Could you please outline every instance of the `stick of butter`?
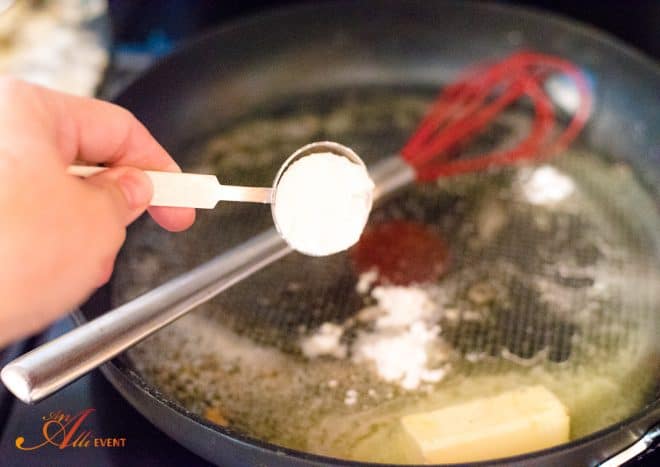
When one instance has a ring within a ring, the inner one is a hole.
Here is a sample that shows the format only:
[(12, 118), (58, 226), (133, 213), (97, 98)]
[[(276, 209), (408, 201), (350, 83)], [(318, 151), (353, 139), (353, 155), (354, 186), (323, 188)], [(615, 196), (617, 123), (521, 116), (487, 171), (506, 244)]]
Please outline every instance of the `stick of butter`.
[(463, 404), (448, 407), (435, 411), (405, 416), (400, 419), (403, 429), (419, 449), (424, 460), (429, 463), (450, 463), (486, 460), (516, 455), (550, 447), (568, 441), (569, 433), (569, 418), (566, 408), (553, 393), (541, 386), (532, 386), (509, 391), (493, 397), (474, 400)]

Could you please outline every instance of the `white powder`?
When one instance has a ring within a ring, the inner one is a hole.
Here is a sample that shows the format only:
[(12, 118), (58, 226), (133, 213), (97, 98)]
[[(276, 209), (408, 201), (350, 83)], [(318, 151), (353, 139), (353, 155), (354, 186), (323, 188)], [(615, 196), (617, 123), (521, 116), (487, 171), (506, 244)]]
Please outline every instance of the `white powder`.
[(435, 305), (429, 298), (426, 292), (420, 288), (407, 286), (378, 286), (372, 292), (372, 297), (378, 301), (378, 305), (385, 313), (377, 318), (375, 322), (376, 327), (380, 329), (391, 328), (402, 328), (413, 324), (419, 321), (431, 318), (435, 310)]
[(569, 197), (575, 190), (575, 186), (573, 181), (554, 167), (545, 165), (531, 171), (526, 170), (521, 172), (522, 190), (525, 197), (530, 203), (538, 205), (548, 205), (557, 203)]
[(378, 278), (378, 273), (377, 269), (371, 269), (367, 271), (362, 273), (361, 273), (358, 279), (356, 286), (356, 291), (363, 295), (367, 293)]
[(374, 331), (359, 331), (352, 348), (352, 359), (356, 362), (372, 362), (383, 380), (398, 383), (403, 389), (410, 390), (417, 389), (422, 382), (437, 382), (445, 376), (445, 370), (441, 368), (432, 369), (428, 368), (430, 346), (439, 339), (440, 327), (435, 323), (439, 311), (423, 289), (418, 287), (388, 286), (379, 286), (372, 291), (372, 295), (378, 302), (378, 306), (384, 312), (374, 320)]
[(374, 185), (365, 168), (348, 160), (344, 157), (329, 153), (319, 153), (303, 157), (286, 169), (278, 184), (273, 205), (273, 213), (278, 230), (290, 246), (303, 253), (314, 256), (330, 255), (347, 249), (358, 241), (364, 228), (371, 208)]
[(346, 405), (353, 405), (357, 403), (359, 393), (354, 389), (350, 389), (346, 391), (345, 399), (344, 401)]
[[(440, 311), (423, 287), (379, 286), (372, 290), (371, 295), (377, 302), (378, 313), (368, 313), (368, 329), (358, 328), (349, 350), (339, 341), (349, 325), (340, 326), (330, 323), (324, 323), (315, 333), (301, 341), (301, 349), (308, 358), (313, 358), (323, 354), (342, 358), (350, 351), (351, 358), (354, 362), (372, 364), (380, 377), (386, 381), (395, 383), (407, 390), (417, 389), (421, 383), (432, 383), (440, 381), (445, 375), (446, 371), (443, 367), (429, 368), (431, 353), (439, 348), (437, 344), (441, 342), (440, 329), (437, 323)], [(445, 360), (446, 356), (433, 354), (433, 361)], [(345, 403), (351, 405), (355, 403), (356, 398), (347, 396)], [(364, 318), (360, 323), (365, 324)]]
[(302, 340), (300, 344), (302, 352), (309, 358), (319, 357), (323, 355), (332, 356), (339, 358), (344, 358), (347, 353), (346, 345), (339, 343), (343, 333), (343, 327), (333, 323), (327, 322), (321, 325), (317, 332)]

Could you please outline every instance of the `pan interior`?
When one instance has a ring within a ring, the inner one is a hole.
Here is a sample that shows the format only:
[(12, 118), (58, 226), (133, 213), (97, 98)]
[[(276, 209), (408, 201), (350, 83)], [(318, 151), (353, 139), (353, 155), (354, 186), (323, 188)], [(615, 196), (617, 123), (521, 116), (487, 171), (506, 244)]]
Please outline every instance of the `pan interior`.
[[(657, 397), (660, 231), (656, 200), (639, 184), (633, 170), (627, 165), (577, 145), (571, 151), (544, 164), (456, 177), (405, 188), (373, 209), (370, 225), (397, 220), (413, 221), (431, 228), (447, 242), (451, 261), (446, 272), (438, 281), (414, 286), (433, 304), (432, 337), (425, 348), (428, 366), (439, 372), (408, 389), (399, 380), (385, 381), (376, 363), (355, 358), (361, 337), (376, 335), (366, 310), (375, 303), (373, 290), (358, 291), (359, 276), (348, 253), (315, 259), (294, 253), (217, 297), (133, 349), (128, 356), (138, 371), (170, 398), (202, 416), (250, 436), (287, 447), (340, 458), (401, 463), (418, 461), (403, 437), (398, 422), (401, 415), (439, 408), (523, 385), (542, 384), (556, 394), (570, 410), (572, 439), (580, 438), (634, 414)], [(353, 148), (369, 164), (396, 153), (410, 134), (437, 90), (423, 87), (344, 88), (290, 99), (264, 107), (192, 143), (181, 159), (187, 171), (216, 173), (222, 183), (269, 186), (280, 164), (294, 149), (314, 140), (334, 140)], [(113, 287), (113, 305), (118, 305), (271, 227), (269, 207), (226, 203), (211, 211), (199, 212), (197, 224), (185, 234), (173, 235), (160, 230), (146, 218), (132, 228), (118, 262)], [(505, 114), (477, 146), (514, 140), (526, 123), (524, 109)], [(341, 334), (334, 354), (310, 358), (301, 344), (324, 329), (334, 329)], [(565, 182), (566, 192), (553, 201), (538, 199), (545, 175)]]

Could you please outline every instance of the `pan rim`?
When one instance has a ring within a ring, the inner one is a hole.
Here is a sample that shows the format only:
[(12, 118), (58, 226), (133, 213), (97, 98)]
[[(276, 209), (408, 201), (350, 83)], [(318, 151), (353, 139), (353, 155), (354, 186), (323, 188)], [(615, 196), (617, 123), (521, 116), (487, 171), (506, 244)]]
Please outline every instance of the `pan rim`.
[[(512, 5), (482, 2), (477, 0), (441, 0), (437, 3), (458, 5), (500, 13), (509, 13), (544, 21), (599, 42), (628, 56), (650, 70), (660, 80), (660, 63), (642, 51), (620, 39), (609, 32), (603, 31), (592, 25), (578, 20), (537, 7)], [(122, 96), (138, 81), (181, 56), (185, 55), (190, 49), (205, 43), (210, 39), (217, 35), (229, 33), (234, 30), (245, 28), (253, 24), (259, 24), (265, 20), (288, 16), (308, 11), (315, 11), (322, 8), (335, 9), (342, 5), (356, 5), (350, 0), (320, 0), (322, 1), (306, 4), (294, 4), (279, 8), (275, 7), (268, 8), (240, 17), (228, 21), (188, 39), (184, 40), (173, 48), (169, 53), (156, 59), (153, 63), (126, 82), (115, 94), (110, 96), (109, 101), (121, 100)], [(401, 0), (370, 0), (371, 3), (400, 4)], [(423, 5), (425, 1), (415, 0), (407, 2)]]

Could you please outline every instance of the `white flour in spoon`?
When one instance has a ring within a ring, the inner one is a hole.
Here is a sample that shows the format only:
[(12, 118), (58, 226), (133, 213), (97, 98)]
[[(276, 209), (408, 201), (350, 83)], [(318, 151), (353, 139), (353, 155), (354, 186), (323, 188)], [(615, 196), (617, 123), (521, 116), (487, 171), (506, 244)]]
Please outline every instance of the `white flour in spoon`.
[(303, 253), (314, 256), (325, 256), (345, 250), (357, 242), (364, 228), (371, 208), (374, 185), (365, 168), (344, 157), (330, 153), (316, 153), (299, 159), (286, 169), (277, 186), (273, 208), (274, 217), (279, 232), (291, 247)]

